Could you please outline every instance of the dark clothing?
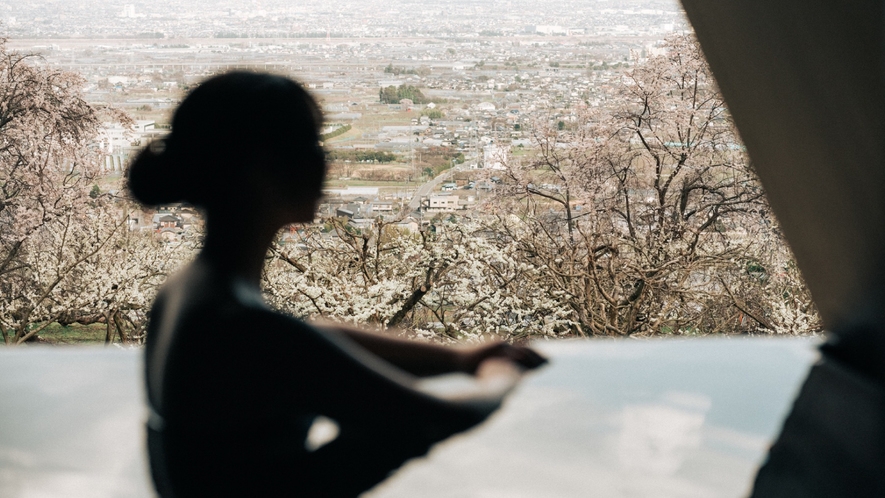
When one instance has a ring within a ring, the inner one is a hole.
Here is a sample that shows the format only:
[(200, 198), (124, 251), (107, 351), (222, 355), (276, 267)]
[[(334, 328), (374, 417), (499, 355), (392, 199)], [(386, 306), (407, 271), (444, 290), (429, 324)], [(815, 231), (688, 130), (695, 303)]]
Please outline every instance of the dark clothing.
[[(378, 483), (408, 459), (425, 453), (434, 442), (475, 425), (485, 416), (411, 390), (411, 377), (345, 339), (321, 331), (236, 295), (236, 285), (219, 280), (210, 273), (191, 268), (166, 286), (153, 307), (146, 351), (146, 364), (149, 400), (157, 414), (148, 430), (151, 469), (158, 490), (162, 497), (219, 496), (355, 496)], [(316, 415), (324, 415), (339, 423), (340, 437), (312, 453), (304, 448), (307, 432)]]
[(256, 442), (262, 441), (272, 443), (277, 438), (268, 431), (263, 437), (253, 438), (253, 434), (232, 433), (197, 436), (191, 434), (180, 436), (156, 431), (148, 427), (148, 443), (152, 476), (160, 497), (295, 497), (354, 497), (377, 484), (407, 460), (425, 454), (431, 444), (367, 438), (361, 441), (347, 440), (342, 436), (312, 453), (296, 451), (281, 452), (277, 454), (262, 450)]

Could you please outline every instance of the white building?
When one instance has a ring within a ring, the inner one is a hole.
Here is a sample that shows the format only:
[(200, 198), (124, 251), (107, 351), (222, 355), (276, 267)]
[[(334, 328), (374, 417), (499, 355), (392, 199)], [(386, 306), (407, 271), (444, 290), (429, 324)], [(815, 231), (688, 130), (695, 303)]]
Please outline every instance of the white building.
[(428, 212), (452, 212), (462, 208), (459, 203), (460, 197), (456, 195), (442, 194), (434, 194), (429, 197), (429, 201), (427, 209)]
[(535, 32), (541, 34), (564, 34), (562, 35), (568, 34), (568, 29), (561, 26), (555, 25), (536, 25), (535, 28)]
[(388, 213), (393, 212), (394, 208), (394, 202), (390, 200), (375, 200), (371, 202), (371, 211), (373, 214), (382, 213)]

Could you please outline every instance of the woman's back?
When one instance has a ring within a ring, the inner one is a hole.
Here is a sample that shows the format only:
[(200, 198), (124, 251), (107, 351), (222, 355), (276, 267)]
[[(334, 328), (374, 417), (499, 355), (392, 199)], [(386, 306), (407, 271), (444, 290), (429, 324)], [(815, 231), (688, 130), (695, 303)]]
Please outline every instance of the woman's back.
[(268, 485), (279, 478), (282, 471), (292, 478), (306, 455), (304, 441), (313, 418), (307, 378), (300, 372), (306, 364), (298, 355), (305, 350), (297, 344), (299, 338), (312, 332), (304, 324), (286, 319), (285, 330), (278, 325), (285, 320), (238, 292), (235, 284), (197, 262), (166, 284), (154, 304), (146, 349), (146, 361), (149, 399), (153, 413), (149, 429), (155, 479), (177, 490), (176, 495), (203, 494), (217, 485), (215, 492), (235, 496), (234, 489), (255, 491), (257, 485)]
[[(408, 459), (425, 453), (431, 444), (452, 433), (467, 429), (485, 418), (489, 411), (458, 408), (409, 389), (412, 377), (381, 361), (344, 337), (332, 335), (268, 309), (252, 291), (200, 259), (166, 284), (154, 304), (146, 351), (146, 359), (149, 399), (154, 412), (149, 428), (154, 477), (161, 491), (165, 485), (178, 495), (203, 494), (209, 488), (228, 497), (259, 490), (265, 495), (305, 492), (307, 496), (348, 496), (369, 488)], [(317, 414), (330, 417), (340, 425), (340, 436), (331, 444), (313, 453), (304, 448), (307, 432)]]
[[(263, 412), (283, 410), (283, 399), (271, 400), (262, 397), (251, 403), (240, 403), (248, 397), (258, 397), (264, 384), (291, 382), (300, 378), (295, 372), (305, 363), (298, 358), (297, 339), (311, 330), (300, 322), (283, 318), (270, 310), (245, 286), (240, 286), (230, 277), (213, 270), (204, 262), (198, 261), (171, 279), (159, 294), (153, 306), (146, 347), (148, 392), (152, 406), (167, 419), (234, 426)], [(279, 347), (282, 342), (291, 343), (284, 354)], [(219, 410), (227, 414), (226, 421), (215, 416)], [(292, 373), (288, 379), (281, 376), (284, 372)]]

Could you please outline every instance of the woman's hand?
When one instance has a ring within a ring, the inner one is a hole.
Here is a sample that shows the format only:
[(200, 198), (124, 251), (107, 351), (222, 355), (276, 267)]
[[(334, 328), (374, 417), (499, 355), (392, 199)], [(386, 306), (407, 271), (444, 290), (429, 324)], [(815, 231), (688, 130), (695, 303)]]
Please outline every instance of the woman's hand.
[(530, 348), (512, 345), (502, 342), (495, 342), (461, 351), (460, 370), (467, 373), (479, 375), (479, 367), (485, 360), (492, 359), (508, 360), (523, 370), (533, 369), (547, 363), (547, 359)]
[(502, 357), (490, 357), (480, 362), (474, 372), (473, 381), (466, 385), (461, 385), (455, 390), (441, 391), (428, 390), (425, 383), (422, 391), (469, 408), (479, 414), (483, 419), (499, 408), (504, 398), (514, 389), (521, 379), (524, 369), (512, 361)]

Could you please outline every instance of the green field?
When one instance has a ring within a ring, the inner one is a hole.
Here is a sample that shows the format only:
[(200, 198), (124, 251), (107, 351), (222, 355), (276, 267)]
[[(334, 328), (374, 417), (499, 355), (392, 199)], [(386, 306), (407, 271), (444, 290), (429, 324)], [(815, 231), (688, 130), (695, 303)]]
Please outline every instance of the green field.
[[(62, 326), (57, 323), (53, 323), (39, 333), (40, 340), (35, 344), (75, 345), (104, 344), (106, 333), (106, 329), (104, 324), (98, 324), (86, 325), (74, 324), (67, 326)], [(115, 342), (119, 342), (119, 337), (115, 337)], [(1, 339), (0, 341), (0, 346), (4, 345)]]

